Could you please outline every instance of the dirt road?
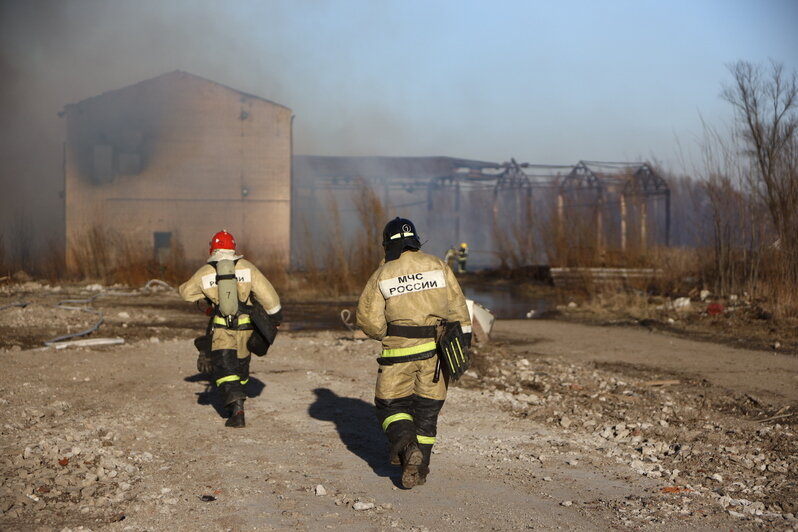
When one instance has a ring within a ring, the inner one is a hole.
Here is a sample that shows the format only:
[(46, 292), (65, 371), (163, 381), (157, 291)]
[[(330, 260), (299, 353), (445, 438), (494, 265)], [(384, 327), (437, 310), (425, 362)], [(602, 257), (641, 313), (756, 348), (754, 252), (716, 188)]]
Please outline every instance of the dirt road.
[(663, 372), (688, 375), (705, 379), (714, 385), (744, 393), (766, 396), (775, 401), (798, 402), (798, 357), (772, 352), (732, 348), (708, 342), (691, 341), (661, 332), (649, 332), (644, 328), (596, 327), (553, 321), (531, 321), (505, 320), (497, 323), (494, 338), (512, 345), (519, 353), (528, 350), (549, 356), (560, 356), (572, 362), (595, 363), (605, 367), (615, 364), (637, 366)]
[[(91, 348), (1, 350), (2, 381), (0, 528), (8, 530), (475, 530), (798, 529), (794, 419), (796, 359), (671, 338), (643, 330), (611, 329), (541, 321), (499, 322), (493, 344), (478, 348), (473, 371), (452, 389), (443, 412), (428, 484), (407, 491), (397, 486), (397, 471), (386, 464), (384, 439), (375, 421), (372, 405), (378, 343), (352, 340), (346, 331), (283, 332), (267, 357), (254, 360), (245, 430), (226, 429), (204, 378), (196, 374), (194, 346), (183, 330), (153, 329), (123, 345)], [(124, 309), (113, 308), (131, 327), (152, 317), (150, 305), (132, 299)], [(721, 361), (734, 360), (733, 367), (751, 370), (743, 381)]]

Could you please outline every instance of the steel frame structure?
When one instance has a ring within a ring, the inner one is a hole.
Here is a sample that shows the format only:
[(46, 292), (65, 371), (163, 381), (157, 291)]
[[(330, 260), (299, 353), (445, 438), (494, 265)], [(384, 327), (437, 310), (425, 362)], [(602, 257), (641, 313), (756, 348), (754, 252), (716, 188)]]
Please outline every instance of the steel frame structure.
[[(491, 196), (491, 221), (495, 224), (501, 223), (502, 216), (510, 207), (517, 223), (523, 223), (527, 208), (531, 208), (534, 191), (548, 189), (556, 194), (556, 224), (562, 230), (569, 212), (576, 208), (593, 209), (593, 223), (596, 230), (596, 248), (601, 249), (607, 245), (605, 214), (617, 204), (618, 210), (614, 211), (620, 219), (620, 248), (625, 251), (628, 245), (629, 209), (636, 208), (639, 220), (640, 245), (645, 248), (649, 243), (650, 226), (654, 223), (664, 223), (664, 244), (669, 246), (671, 229), (670, 190), (666, 182), (648, 163), (587, 161), (582, 159), (575, 165), (547, 165), (520, 163), (512, 159), (502, 164), (456, 167), (450, 174), (427, 178), (416, 178), (406, 175), (386, 178), (379, 182), (373, 182), (364, 176), (326, 176), (316, 180), (312, 187), (301, 187), (315, 191), (321, 189), (356, 192), (365, 183), (369, 183), (381, 192), (384, 205), (390, 205), (392, 191), (426, 194), (408, 206), (426, 203), (428, 227), (441, 222), (435, 218), (445, 214), (452, 222), (450, 239), (454, 242), (461, 242), (463, 195), (465, 191), (484, 190)], [(664, 201), (664, 220), (651, 222), (648, 210), (649, 202)], [(451, 211), (441, 213), (442, 197), (451, 202)], [(512, 208), (504, 200), (509, 194)]]

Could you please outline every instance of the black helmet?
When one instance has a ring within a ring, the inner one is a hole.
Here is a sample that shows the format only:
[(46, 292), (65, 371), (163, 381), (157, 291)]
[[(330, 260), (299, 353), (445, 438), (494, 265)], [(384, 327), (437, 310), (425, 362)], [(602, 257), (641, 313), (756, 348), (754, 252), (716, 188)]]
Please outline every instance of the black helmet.
[(416, 229), (412, 221), (404, 218), (397, 217), (386, 224), (383, 233), (383, 246), (385, 250), (385, 260), (389, 261), (397, 259), (405, 249), (409, 249), (418, 250), (421, 246)]

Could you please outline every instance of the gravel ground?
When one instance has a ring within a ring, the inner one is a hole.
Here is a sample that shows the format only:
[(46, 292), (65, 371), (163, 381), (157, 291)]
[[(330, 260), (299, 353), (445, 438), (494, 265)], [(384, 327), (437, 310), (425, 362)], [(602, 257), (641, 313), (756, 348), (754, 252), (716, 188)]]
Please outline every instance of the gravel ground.
[[(795, 420), (798, 358), (681, 339), (637, 328), (608, 328), (539, 320), (498, 322), (491, 343), (477, 346), (473, 368), (451, 390), (442, 414), (429, 483), (407, 491), (397, 486), (397, 471), (386, 464), (384, 439), (372, 415), (377, 342), (353, 339), (346, 330), (292, 331), (289, 323), (268, 356), (253, 361), (245, 430), (226, 429), (205, 377), (196, 374), (192, 339), (206, 320), (169, 290), (133, 291), (125, 288), (47, 287), (28, 284), (4, 288), (0, 307), (29, 299), (27, 307), (8, 307), (0, 315), (4, 374), (0, 382), (0, 469), (0, 528), (11, 530), (507, 530), (543, 529), (608, 530), (761, 529), (798, 530)], [(125, 344), (94, 347), (42, 348), (43, 340), (93, 324), (97, 317), (86, 312), (52, 309), (58, 300), (101, 293), (89, 306), (102, 312), (105, 322), (91, 337), (122, 337)], [(736, 376), (706, 364), (729, 360), (751, 370)]]

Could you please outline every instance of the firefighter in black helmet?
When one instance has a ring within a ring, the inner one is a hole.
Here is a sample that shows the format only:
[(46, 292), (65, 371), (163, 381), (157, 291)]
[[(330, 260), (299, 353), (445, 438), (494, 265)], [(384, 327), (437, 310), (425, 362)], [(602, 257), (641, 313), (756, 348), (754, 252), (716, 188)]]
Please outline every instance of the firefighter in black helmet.
[(459, 321), (470, 342), (471, 324), (464, 295), (450, 267), (439, 258), (420, 251), (421, 244), (414, 224), (409, 219), (395, 218), (386, 225), (383, 234), (384, 260), (370, 278), (360, 297), (357, 312), (357, 325), (370, 337), (382, 341), (375, 395), (376, 415), (390, 443), (390, 459), (393, 464), (402, 466), (402, 484), (407, 488), (426, 483), (432, 448), (436, 440), (438, 415), (444, 403), (448, 380), (445, 374), (436, 380), (436, 334), (442, 320)]

